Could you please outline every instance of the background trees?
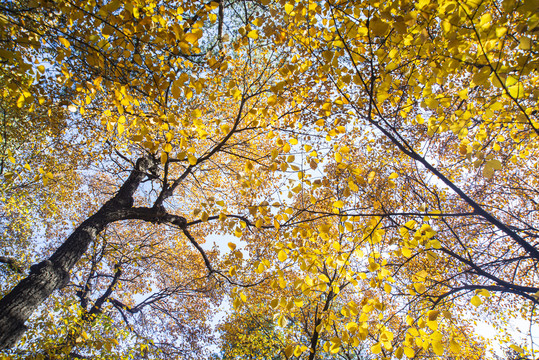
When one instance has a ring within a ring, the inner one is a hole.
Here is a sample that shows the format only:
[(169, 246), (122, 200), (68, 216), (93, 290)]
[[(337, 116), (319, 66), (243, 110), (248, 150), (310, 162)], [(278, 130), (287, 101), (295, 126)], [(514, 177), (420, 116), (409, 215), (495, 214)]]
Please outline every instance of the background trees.
[[(5, 254), (6, 262), (0, 313), (3, 348), (13, 347), (23, 333), (26, 319), (31, 326), (11, 355), (44, 357), (72, 356), (183, 358), (210, 356), (215, 312), (224, 298), (230, 314), (220, 325), (223, 356), (249, 356), (255, 352), (281, 358), (326, 358), (414, 357), (479, 358), (486, 355), (485, 345), (470, 325), (479, 312), (534, 318), (536, 305), (535, 266), (539, 256), (536, 241), (537, 32), (537, 7), (532, 1), (476, 2), (270, 2), (13, 2), (2, 6), (2, 79), (9, 83), (4, 92), (3, 154)], [(202, 245), (211, 233), (230, 243), (226, 253)], [(245, 335), (252, 346), (237, 353)], [(247, 325), (255, 331), (247, 336), (241, 332)], [(238, 236), (241, 246), (235, 245), (230, 236)], [(36, 259), (46, 259), (29, 268)]]

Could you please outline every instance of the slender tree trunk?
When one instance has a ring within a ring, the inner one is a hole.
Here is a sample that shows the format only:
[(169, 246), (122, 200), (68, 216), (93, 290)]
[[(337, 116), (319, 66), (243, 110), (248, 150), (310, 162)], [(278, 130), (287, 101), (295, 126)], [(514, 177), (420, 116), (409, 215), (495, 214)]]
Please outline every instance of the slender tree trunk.
[(154, 166), (152, 159), (145, 157), (138, 160), (134, 169), (117, 194), (104, 205), (93, 215), (84, 221), (53, 254), (50, 258), (32, 266), (29, 275), (21, 281), (4, 297), (0, 301), (0, 349), (13, 347), (27, 329), (25, 322), (39, 306), (44, 301), (51, 295), (53, 291), (66, 285), (69, 280), (69, 273), (86, 251), (90, 243), (95, 240), (97, 235), (109, 224), (115, 221), (125, 219), (126, 214), (133, 206), (133, 195), (148, 171)]

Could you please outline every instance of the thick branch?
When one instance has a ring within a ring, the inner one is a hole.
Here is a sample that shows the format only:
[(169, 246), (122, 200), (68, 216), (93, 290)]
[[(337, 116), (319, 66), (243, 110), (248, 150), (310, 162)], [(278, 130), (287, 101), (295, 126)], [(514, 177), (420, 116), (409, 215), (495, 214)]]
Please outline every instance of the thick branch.
[(53, 291), (66, 285), (69, 280), (69, 273), (87, 250), (88, 246), (107, 225), (118, 220), (123, 220), (127, 209), (131, 208), (133, 201), (133, 195), (145, 177), (147, 172), (153, 169), (155, 165), (154, 161), (149, 156), (138, 159), (135, 167), (116, 195), (106, 203), (93, 215), (88, 218), (78, 227), (74, 231), (49, 259), (43, 261), (31, 267), (29, 276), (22, 280), (4, 297), (0, 301), (0, 348), (13, 347), (26, 330), (25, 322), (37, 308), (43, 302), (51, 295)]
[(485, 277), (494, 282), (501, 288), (505, 288), (509, 292), (513, 292), (513, 290), (520, 294), (521, 293), (536, 293), (539, 289), (539, 288), (526, 286), (522, 286), (511, 283), (501, 279), (489, 273), (479, 266), (472, 261), (468, 260), (454, 252), (445, 248), (439, 250), (445, 253), (463, 263), (471, 267), (475, 273), (481, 276)]
[[(309, 360), (314, 360), (316, 355), (316, 351), (320, 334), (318, 327), (322, 321), (322, 317), (318, 317), (315, 313), (315, 319), (313, 333), (311, 337), (311, 346), (310, 351)], [(335, 296), (335, 293), (333, 293), (333, 290), (330, 290), (327, 295), (326, 301), (324, 307), (322, 311), (324, 313), (328, 310), (332, 300)]]

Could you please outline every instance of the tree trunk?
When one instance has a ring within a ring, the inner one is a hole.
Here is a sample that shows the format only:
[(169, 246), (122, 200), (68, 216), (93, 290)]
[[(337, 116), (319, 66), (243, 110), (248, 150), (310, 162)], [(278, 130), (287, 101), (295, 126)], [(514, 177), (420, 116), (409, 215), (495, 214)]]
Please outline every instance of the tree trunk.
[(133, 195), (148, 171), (154, 166), (154, 161), (147, 156), (138, 160), (134, 169), (117, 194), (100, 208), (97, 212), (82, 223), (53, 254), (50, 258), (32, 266), (29, 275), (21, 281), (4, 297), (0, 301), (0, 349), (9, 348), (15, 345), (27, 329), (25, 322), (39, 306), (43, 302), (51, 295), (53, 291), (66, 285), (69, 280), (69, 273), (86, 251), (89, 245), (106, 226), (115, 221), (125, 219), (126, 211), (133, 206)]

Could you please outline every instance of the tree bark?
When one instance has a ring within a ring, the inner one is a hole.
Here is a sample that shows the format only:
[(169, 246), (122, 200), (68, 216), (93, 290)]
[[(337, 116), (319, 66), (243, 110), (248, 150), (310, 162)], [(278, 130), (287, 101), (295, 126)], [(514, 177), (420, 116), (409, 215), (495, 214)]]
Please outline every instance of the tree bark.
[(153, 160), (148, 157), (139, 158), (135, 167), (116, 195), (101, 207), (98, 211), (83, 222), (49, 258), (31, 267), (29, 275), (18, 283), (7, 295), (0, 300), (0, 349), (9, 348), (15, 345), (27, 329), (25, 323), (39, 305), (49, 297), (54, 290), (61, 288), (69, 282), (69, 273), (87, 250), (88, 246), (107, 225), (113, 222), (125, 219), (129, 214), (133, 204), (133, 195), (146, 175), (155, 165)]

